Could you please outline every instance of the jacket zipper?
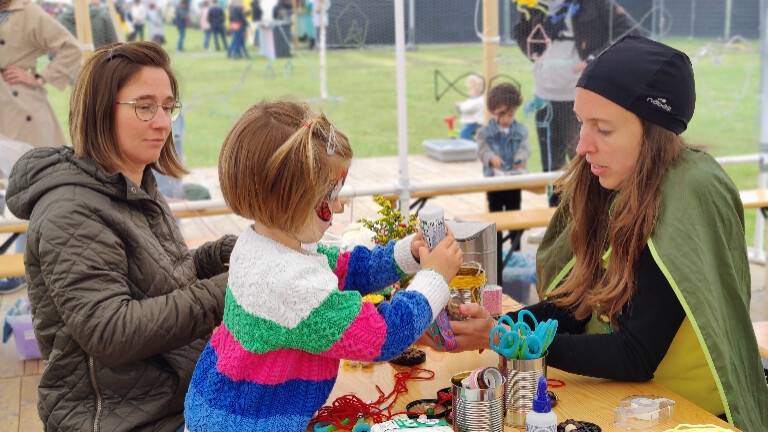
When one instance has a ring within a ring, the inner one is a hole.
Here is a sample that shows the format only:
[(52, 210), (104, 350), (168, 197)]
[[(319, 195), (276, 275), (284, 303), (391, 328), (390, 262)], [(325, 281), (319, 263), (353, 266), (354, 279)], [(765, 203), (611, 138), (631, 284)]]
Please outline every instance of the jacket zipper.
[(92, 386), (94, 391), (96, 395), (96, 410), (94, 418), (93, 427), (93, 432), (99, 432), (99, 423), (102, 407), (102, 398), (97, 385), (96, 381), (96, 377), (93, 357), (89, 355), (88, 359), (89, 371)]

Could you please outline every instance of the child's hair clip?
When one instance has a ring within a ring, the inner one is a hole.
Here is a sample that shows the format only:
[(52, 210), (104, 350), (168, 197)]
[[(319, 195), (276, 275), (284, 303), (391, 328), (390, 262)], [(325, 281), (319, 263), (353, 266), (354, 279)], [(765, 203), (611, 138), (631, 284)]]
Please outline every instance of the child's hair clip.
[(335, 129), (331, 123), (329, 126), (330, 131), (328, 135), (328, 139), (326, 145), (327, 154), (330, 156), (334, 154), (336, 149), (338, 146)]
[(329, 123), (329, 133), (326, 132), (322, 125), (318, 125), (317, 127), (321, 133), (322, 133), (323, 137), (327, 139), (326, 146), (327, 155), (332, 156), (335, 152), (336, 148), (338, 148), (338, 144), (336, 134), (336, 130), (334, 126)]

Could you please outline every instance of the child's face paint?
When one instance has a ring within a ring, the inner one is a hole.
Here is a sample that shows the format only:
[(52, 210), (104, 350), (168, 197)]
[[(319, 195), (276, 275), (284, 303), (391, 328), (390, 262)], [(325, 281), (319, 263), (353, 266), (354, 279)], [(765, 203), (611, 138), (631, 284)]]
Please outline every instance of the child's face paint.
[(339, 201), (339, 194), (343, 187), (348, 173), (348, 169), (345, 169), (341, 174), (336, 183), (327, 196), (327, 197), (316, 205), (316, 213), (322, 222), (329, 224), (333, 217), (334, 210), (341, 210), (341, 205)]

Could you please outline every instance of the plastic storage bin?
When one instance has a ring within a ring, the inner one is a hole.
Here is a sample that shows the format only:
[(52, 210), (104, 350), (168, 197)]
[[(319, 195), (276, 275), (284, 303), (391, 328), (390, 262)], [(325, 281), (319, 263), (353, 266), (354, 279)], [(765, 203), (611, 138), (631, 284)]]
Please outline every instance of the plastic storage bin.
[[(503, 292), (524, 305), (530, 305), (536, 302), (538, 299), (535, 292), (536, 274), (535, 259), (530, 253), (513, 252), (510, 258), (502, 272), (502, 282)], [(505, 256), (510, 251), (506, 250)]]
[(454, 139), (426, 140), (422, 143), (426, 151), (427, 156), (442, 162), (469, 161), (477, 159), (477, 146), (475, 142), (458, 138)]
[(28, 299), (26, 296), (16, 301), (9, 310), (5, 318), (3, 337), (5, 343), (12, 333), (15, 342), (18, 356), (20, 360), (39, 359), (41, 356), (34, 333), (31, 313)]

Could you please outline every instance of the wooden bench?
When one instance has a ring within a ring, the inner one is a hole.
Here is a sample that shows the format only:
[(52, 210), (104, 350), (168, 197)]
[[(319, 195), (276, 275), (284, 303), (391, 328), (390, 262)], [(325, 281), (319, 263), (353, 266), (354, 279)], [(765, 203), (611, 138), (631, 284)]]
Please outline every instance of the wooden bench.
[[(535, 208), (509, 211), (460, 215), (456, 217), (457, 220), (487, 222), (494, 222), (498, 231), (515, 230), (521, 230), (539, 227), (546, 227), (556, 208)], [(764, 209), (768, 210), (768, 189), (742, 191), (740, 195), (745, 209)]]
[(753, 327), (757, 341), (759, 350), (761, 356), (764, 360), (768, 360), (768, 321), (761, 321), (759, 322), (754, 322)]
[(766, 210), (768, 207), (768, 189), (759, 189), (755, 190), (750, 190), (739, 192), (744, 209), (760, 209), (763, 213), (764, 217), (768, 217)]
[(25, 272), (22, 253), (14, 253), (12, 254), (4, 254), (0, 255), (0, 278), (24, 276)]
[[(510, 253), (506, 254), (499, 265), (505, 266), (512, 256), (511, 252), (517, 250), (524, 230), (532, 228), (544, 227), (548, 226), (550, 220), (555, 212), (556, 208), (552, 207), (545, 207), (543, 208), (537, 208), (473, 214), (457, 216), (456, 219), (460, 221), (469, 221), (495, 223), (497, 232), (510, 231), (507, 235), (502, 236), (501, 240), (497, 246), (500, 251), (503, 244), (508, 240), (511, 242)], [(498, 272), (502, 272), (499, 268)]]
[[(23, 253), (14, 253), (10, 254), (0, 254), (0, 278), (24, 276), (25, 274), (25, 269), (23, 259)], [(185, 242), (190, 249), (196, 248), (209, 241), (217, 240), (220, 237), (212, 236), (210, 237), (195, 238), (185, 239)]]
[(555, 207), (547, 207), (543, 208), (536, 208), (496, 212), (461, 215), (456, 217), (457, 220), (464, 221), (491, 222), (496, 224), (497, 231), (511, 231), (522, 230), (539, 227), (546, 227), (555, 211)]
[[(517, 183), (513, 187), (508, 184), (477, 185), (459, 186), (455, 187), (431, 190), (419, 190), (415, 191), (410, 194), (411, 198), (416, 199), (410, 204), (410, 209), (418, 211), (425, 205), (428, 199), (438, 196), (445, 195), (455, 195), (481, 192), (498, 191), (516, 189), (526, 190), (538, 194), (543, 194), (552, 181), (548, 180), (533, 180)], [(394, 206), (396, 201), (399, 199), (399, 195), (395, 193), (382, 195)]]

